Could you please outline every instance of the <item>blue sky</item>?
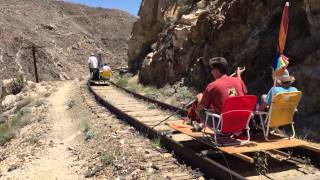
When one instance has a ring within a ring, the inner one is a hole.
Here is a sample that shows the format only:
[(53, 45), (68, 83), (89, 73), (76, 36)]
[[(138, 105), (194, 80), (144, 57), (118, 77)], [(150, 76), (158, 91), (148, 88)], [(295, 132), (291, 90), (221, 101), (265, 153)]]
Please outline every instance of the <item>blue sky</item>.
[(139, 9), (141, 0), (68, 0), (74, 3), (82, 4), (94, 7), (99, 7), (115, 9), (120, 9), (128, 12), (131, 14), (136, 16)]

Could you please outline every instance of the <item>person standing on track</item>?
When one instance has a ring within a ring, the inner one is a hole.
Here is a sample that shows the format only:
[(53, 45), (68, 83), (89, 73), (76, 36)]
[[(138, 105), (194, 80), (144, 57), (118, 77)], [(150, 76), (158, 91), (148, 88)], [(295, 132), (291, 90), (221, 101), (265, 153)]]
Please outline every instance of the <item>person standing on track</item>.
[(94, 54), (95, 53), (91, 53), (91, 54), (88, 60), (88, 64), (90, 72), (90, 79), (95, 80), (99, 80), (99, 74), (98, 61)]
[(101, 50), (99, 50), (98, 55), (98, 59), (97, 57), (98, 61), (98, 68), (102, 69), (104, 65), (104, 60), (103, 51)]

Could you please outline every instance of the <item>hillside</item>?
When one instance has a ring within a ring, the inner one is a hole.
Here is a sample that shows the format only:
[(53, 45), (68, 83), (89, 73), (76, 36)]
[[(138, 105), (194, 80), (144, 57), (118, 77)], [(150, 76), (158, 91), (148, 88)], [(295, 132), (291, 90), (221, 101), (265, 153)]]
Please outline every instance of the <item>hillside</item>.
[(127, 43), (135, 17), (123, 11), (98, 8), (90, 8), (85, 6), (68, 3), (62, 1), (48, 0), (0, 0), (0, 60), (1, 64), (0, 71), (0, 80), (11, 78), (15, 76), (19, 73), (23, 74), (28, 80), (34, 80), (33, 70), (32, 50), (27, 48), (33, 45), (44, 47), (37, 50), (36, 54), (38, 62), (40, 80), (67, 79), (82, 77), (87, 71), (87, 65), (86, 60), (91, 52), (97, 52), (101, 48), (104, 52), (106, 61), (113, 67), (125, 66), (127, 58)]
[(320, 38), (319, 34), (320, 26), (319, 16), (320, 8), (318, 0), (277, 0), (265, 1), (255, 0), (251, 1), (231, 0), (193, 0), (189, 1), (183, 0), (179, 1), (171, 0), (144, 0), (141, 5), (139, 15), (140, 19), (134, 24), (128, 50), (129, 60), (129, 69), (133, 72), (139, 72), (139, 81), (145, 84), (150, 84), (162, 87), (168, 83), (172, 84), (184, 78), (185, 85), (194, 87), (201, 91), (211, 80), (208, 65), (208, 61), (211, 57), (222, 56), (228, 60), (231, 66), (230, 73), (238, 66), (246, 66), (247, 70), (244, 75), (244, 79), (248, 86), (250, 93), (258, 95), (265, 93), (272, 86), (271, 69), (272, 59), (276, 56), (279, 27), (283, 7), (286, 1), (290, 1), (289, 16), (289, 26), (287, 42), (285, 53), (290, 59), (289, 71), (296, 77), (295, 86), (303, 92), (302, 101), (299, 108), (299, 114), (304, 133), (317, 138), (319, 134), (318, 128), (320, 115), (319, 110), (320, 98), (317, 90), (320, 86), (319, 75), (320, 70), (319, 57)]

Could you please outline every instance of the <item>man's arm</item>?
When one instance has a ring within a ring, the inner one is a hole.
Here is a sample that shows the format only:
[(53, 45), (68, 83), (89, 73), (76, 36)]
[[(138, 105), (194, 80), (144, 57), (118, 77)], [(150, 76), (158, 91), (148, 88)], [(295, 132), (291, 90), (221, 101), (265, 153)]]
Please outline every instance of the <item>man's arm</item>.
[(202, 101), (203, 93), (199, 93), (196, 97), (198, 105), (197, 103), (197, 106), (196, 111), (195, 109), (197, 115), (199, 116), (200, 110), (204, 108), (204, 105), (200, 102)]

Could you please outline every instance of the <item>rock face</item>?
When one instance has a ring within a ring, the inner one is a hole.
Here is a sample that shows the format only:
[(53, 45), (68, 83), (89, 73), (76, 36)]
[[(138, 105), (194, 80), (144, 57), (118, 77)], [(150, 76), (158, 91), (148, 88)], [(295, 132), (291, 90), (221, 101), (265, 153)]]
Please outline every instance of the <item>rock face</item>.
[(22, 74), (29, 80), (34, 80), (34, 75), (32, 52), (29, 47), (33, 45), (44, 47), (37, 49), (36, 55), (38, 62), (39, 80), (64, 79), (77, 78), (88, 72), (87, 59), (91, 52), (97, 53), (101, 48), (104, 51), (105, 59), (112, 67), (122, 66), (126, 65), (127, 55), (127, 43), (133, 23), (136, 18), (122, 11), (97, 8), (91, 8), (84, 6), (53, 0), (1, 0), (0, 3), (0, 73), (0, 80), (12, 78), (18, 73)]
[[(168, 83), (174, 83), (184, 78), (187, 85), (196, 87), (201, 91), (211, 79), (208, 68), (208, 61), (211, 57), (222, 56), (228, 60), (230, 65), (230, 73), (238, 66), (246, 66), (247, 70), (244, 77), (250, 92), (258, 95), (267, 91), (272, 86), (271, 69), (272, 60), (276, 53), (280, 21), (285, 0), (274, 0), (268, 1), (254, 0), (250, 1), (242, 0), (183, 0), (179, 1), (167, 0), (145, 0), (141, 5), (139, 14), (140, 18), (134, 25), (128, 51), (129, 59), (129, 69), (133, 72), (139, 72), (139, 79), (142, 83), (162, 86)], [(320, 98), (318, 88), (320, 88), (320, 34), (320, 3), (316, 0), (290, 0), (289, 16), (290, 20), (285, 54), (290, 58), (289, 70), (296, 78), (295, 86), (303, 92), (303, 98), (299, 108), (299, 114), (310, 128), (306, 129), (316, 131), (316, 127), (320, 127), (320, 123), (316, 121), (320, 116)]]

